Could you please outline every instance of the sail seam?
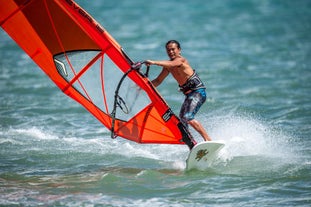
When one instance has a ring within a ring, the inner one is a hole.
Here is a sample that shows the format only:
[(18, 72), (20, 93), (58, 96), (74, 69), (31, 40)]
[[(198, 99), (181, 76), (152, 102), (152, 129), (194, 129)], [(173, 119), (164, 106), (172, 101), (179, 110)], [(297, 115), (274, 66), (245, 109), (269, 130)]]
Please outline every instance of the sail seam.
[(21, 11), (33, 0), (26, 0), (25, 2), (10, 14), (3, 20), (0, 22), (0, 23), (1, 28), (3, 24), (11, 18), (17, 13), (20, 11)]

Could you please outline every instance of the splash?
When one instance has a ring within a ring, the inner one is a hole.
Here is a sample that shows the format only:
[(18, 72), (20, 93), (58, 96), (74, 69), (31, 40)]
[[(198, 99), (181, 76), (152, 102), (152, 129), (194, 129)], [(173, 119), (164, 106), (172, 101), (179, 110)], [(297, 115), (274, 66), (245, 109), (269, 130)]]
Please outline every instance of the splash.
[(219, 152), (218, 157), (213, 163), (211, 167), (206, 169), (206, 171), (224, 174), (231, 174), (252, 176), (255, 175), (266, 177), (275, 176), (283, 176), (288, 174), (293, 175), (302, 168), (298, 166), (294, 173), (291, 170), (300, 159), (297, 153), (299, 149), (298, 145), (294, 145), (292, 142), (294, 139), (279, 128), (270, 123), (255, 116), (242, 114), (226, 114), (211, 118), (207, 118), (197, 117), (204, 123), (208, 123), (208, 126), (204, 126), (213, 140), (221, 141), (225, 143), (225, 147)]
[(209, 127), (210, 128), (206, 127), (213, 140), (222, 140), (226, 145), (222, 152), (222, 156), (227, 159), (231, 159), (238, 156), (258, 156), (279, 157), (290, 156), (289, 152), (291, 151), (289, 144), (290, 137), (282, 132), (282, 130), (256, 117), (248, 115), (240, 115), (232, 114), (234, 115), (219, 116), (207, 121), (209, 123)]

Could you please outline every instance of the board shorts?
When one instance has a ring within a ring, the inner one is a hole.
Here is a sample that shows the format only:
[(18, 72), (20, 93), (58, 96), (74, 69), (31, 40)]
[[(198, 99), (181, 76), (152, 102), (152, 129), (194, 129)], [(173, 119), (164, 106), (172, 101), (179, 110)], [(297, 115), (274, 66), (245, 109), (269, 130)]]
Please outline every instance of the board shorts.
[(189, 121), (193, 120), (195, 115), (198, 111), (202, 105), (206, 100), (206, 93), (205, 88), (202, 88), (192, 91), (188, 94), (187, 93), (183, 104), (181, 108), (179, 116), (180, 116), (181, 120), (185, 125), (186, 126), (188, 126), (188, 121)]

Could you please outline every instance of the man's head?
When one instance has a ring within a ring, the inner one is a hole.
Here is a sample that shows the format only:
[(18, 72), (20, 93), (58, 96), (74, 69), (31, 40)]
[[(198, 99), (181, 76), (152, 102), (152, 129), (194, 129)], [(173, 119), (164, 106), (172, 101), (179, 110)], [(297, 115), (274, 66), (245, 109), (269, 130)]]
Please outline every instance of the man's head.
[(181, 50), (180, 43), (176, 40), (169, 40), (166, 44), (166, 49), (168, 45), (174, 43), (172, 44), (176, 44), (179, 50), (180, 48)]
[(166, 48), (167, 54), (171, 60), (173, 60), (177, 57), (180, 56), (181, 46), (180, 48), (180, 43), (178, 41), (174, 40), (169, 40), (166, 44)]

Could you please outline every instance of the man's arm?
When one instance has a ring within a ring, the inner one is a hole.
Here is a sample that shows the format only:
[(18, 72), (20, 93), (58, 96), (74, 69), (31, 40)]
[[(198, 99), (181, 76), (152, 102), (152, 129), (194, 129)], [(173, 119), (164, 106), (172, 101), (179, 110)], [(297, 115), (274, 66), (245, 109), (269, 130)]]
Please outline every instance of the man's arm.
[(156, 87), (161, 84), (164, 79), (168, 76), (169, 72), (167, 69), (163, 68), (161, 72), (158, 76), (158, 77), (151, 81), (154, 86)]
[(177, 58), (173, 60), (156, 60), (158, 61), (152, 60), (146, 60), (146, 64), (152, 65), (156, 65), (168, 68), (175, 67), (180, 67), (183, 63), (183, 59), (181, 58)]

